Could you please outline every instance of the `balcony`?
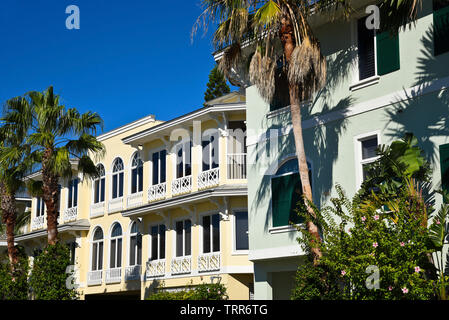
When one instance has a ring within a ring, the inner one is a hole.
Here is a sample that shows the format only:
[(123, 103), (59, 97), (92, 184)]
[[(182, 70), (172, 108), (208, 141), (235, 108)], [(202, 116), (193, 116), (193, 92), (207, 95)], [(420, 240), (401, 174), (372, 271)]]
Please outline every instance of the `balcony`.
[(139, 192), (127, 196), (127, 208), (132, 208), (140, 206), (143, 204), (143, 192)]
[(165, 199), (166, 197), (166, 186), (168, 185), (164, 182), (159, 184), (150, 186), (148, 190), (148, 201), (151, 202)]
[(198, 177), (198, 189), (200, 190), (209, 188), (214, 187), (219, 185), (219, 168), (215, 168), (210, 170), (202, 172), (200, 174)]
[(218, 271), (220, 270), (221, 262), (221, 254), (219, 253), (206, 253), (208, 254), (203, 254), (198, 257), (198, 272), (205, 272)]
[(187, 274), (191, 273), (191, 257), (177, 257), (172, 259), (171, 264), (171, 274), (174, 275)]
[(100, 203), (95, 203), (91, 205), (90, 214), (91, 217), (95, 217), (104, 215), (104, 208), (105, 206), (104, 202), (98, 202)]
[(191, 192), (192, 188), (192, 176), (185, 176), (187, 177), (182, 177), (177, 179), (172, 182), (172, 195), (175, 196), (188, 193)]
[(247, 171), (246, 167), (247, 161), (247, 157), (246, 153), (242, 153), (236, 154), (238, 153), (234, 154), (228, 154), (227, 157), (228, 175), (228, 179), (247, 179)]
[(123, 197), (118, 197), (120, 198), (117, 198), (109, 200), (108, 207), (108, 213), (112, 213), (119, 212), (123, 210)]
[(87, 283), (89, 285), (100, 285), (102, 282), (102, 278), (103, 274), (102, 270), (95, 270), (97, 271), (92, 271), (88, 272)]
[(120, 267), (118, 268), (113, 268), (106, 270), (106, 283), (108, 284), (115, 283), (119, 283), (121, 282), (122, 268)]
[(155, 260), (151, 261), (148, 261), (146, 267), (147, 267), (146, 272), (146, 279), (150, 278), (161, 277), (165, 276), (165, 260)]
[(33, 218), (32, 223), (32, 227), (31, 225), (32, 230), (36, 230), (41, 229), (44, 227), (44, 215)]
[(141, 266), (139, 265), (133, 265), (135, 266), (130, 266), (126, 267), (125, 272), (125, 281), (140, 280), (141, 268)]
[(63, 219), (64, 223), (71, 222), (71, 221), (75, 221), (77, 218), (77, 207), (73, 207), (65, 210)]

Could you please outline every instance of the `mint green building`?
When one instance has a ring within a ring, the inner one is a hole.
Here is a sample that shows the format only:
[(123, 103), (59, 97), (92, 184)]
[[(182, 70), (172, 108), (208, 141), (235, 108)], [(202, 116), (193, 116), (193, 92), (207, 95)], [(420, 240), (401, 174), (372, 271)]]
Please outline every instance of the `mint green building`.
[[(350, 197), (354, 195), (363, 180), (364, 166), (376, 159), (375, 148), (380, 144), (387, 144), (404, 136), (405, 132), (412, 132), (418, 139), (432, 165), (434, 186), (449, 187), (449, 43), (449, 5), (449, 1), (425, 0), (416, 26), (398, 33), (396, 37), (377, 31), (367, 29), (365, 25), (365, 8), (376, 1), (359, 1), (359, 10), (349, 22), (328, 22), (321, 18), (314, 21), (313, 26), (328, 62), (328, 77), (326, 86), (312, 101), (303, 103), (303, 122), (305, 146), (311, 177), (314, 201), (319, 206), (326, 204), (335, 193), (335, 184), (340, 184)], [(274, 103), (268, 104), (259, 96), (257, 88), (249, 83), (242, 72), (236, 71), (236, 78), (246, 89), (247, 115), (248, 191), (249, 226), (249, 259), (254, 263), (255, 299), (289, 299), (294, 282), (295, 271), (304, 254), (296, 240), (300, 234), (287, 223), (292, 218), (291, 211), (299, 181), (288, 99), (279, 91)], [(435, 198), (437, 207), (442, 200), (439, 195)]]

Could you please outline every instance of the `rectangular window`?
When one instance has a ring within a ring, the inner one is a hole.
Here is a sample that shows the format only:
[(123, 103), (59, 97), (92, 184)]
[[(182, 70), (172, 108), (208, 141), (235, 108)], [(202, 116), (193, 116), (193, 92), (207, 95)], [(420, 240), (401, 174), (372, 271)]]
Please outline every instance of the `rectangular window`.
[(378, 139), (377, 135), (370, 137), (359, 140), (359, 141), (361, 149), (361, 155), (362, 177), (362, 183), (367, 177), (367, 169), (369, 164), (377, 160), (378, 158), (376, 150), (377, 150), (378, 144)]
[(235, 215), (235, 249), (238, 250), (248, 250), (249, 248), (248, 229), (248, 213), (249, 212), (246, 211), (242, 212), (235, 212), (234, 217)]
[(366, 26), (366, 17), (357, 20), (358, 61), (359, 67), (359, 80), (363, 80), (378, 75), (384, 75), (400, 69), (399, 37), (397, 33), (393, 34), (389, 31), (377, 31), (374, 29), (368, 29)]
[(440, 159), (441, 177), (441, 181), (442, 189), (447, 192), (449, 193), (449, 144), (444, 144), (446, 145), (440, 145), (439, 149)]
[(139, 166), (137, 167), (132, 169), (131, 176), (131, 192), (132, 194), (143, 191), (143, 166)]
[(166, 182), (166, 150), (162, 150), (152, 154), (152, 176), (153, 174), (152, 184), (155, 185)]
[(70, 180), (68, 186), (68, 204), (67, 206), (68, 208), (77, 207), (78, 190), (78, 186), (79, 180), (77, 179), (72, 179), (74, 180)]
[(218, 130), (217, 134), (208, 136), (203, 138), (202, 143), (202, 170), (207, 171), (219, 167), (219, 147)]
[(433, 6), (434, 14), (433, 12), (434, 40), (434, 55), (436, 56), (444, 53), (449, 52), (449, 0), (433, 0)]
[(105, 196), (105, 178), (103, 177), (99, 179), (97, 179), (95, 180), (94, 184), (94, 193), (95, 191), (94, 198), (94, 203), (104, 202)]
[(132, 235), (130, 238), (130, 261), (129, 265), (132, 266), (136, 265), (140, 265), (142, 260), (142, 235), (138, 233), (139, 234)]
[(191, 253), (191, 221), (189, 220), (183, 220), (185, 221), (180, 221), (176, 222), (176, 256), (178, 257), (185, 256), (189, 256)]
[(192, 142), (190, 141), (182, 144), (179, 144), (176, 148), (176, 178), (186, 177), (191, 175), (191, 154)]
[(203, 234), (203, 253), (218, 252), (220, 251), (220, 219), (219, 214), (213, 214), (215, 215), (204, 216), (202, 220)]
[(158, 225), (151, 227), (151, 228), (150, 234), (151, 233), (150, 237), (151, 241), (151, 255), (150, 253), (151, 260), (158, 260), (165, 259), (165, 229), (166, 231), (165, 225)]
[(43, 216), (45, 212), (45, 203), (43, 199), (44, 198), (39, 197), (37, 198), (36, 207), (36, 217)]

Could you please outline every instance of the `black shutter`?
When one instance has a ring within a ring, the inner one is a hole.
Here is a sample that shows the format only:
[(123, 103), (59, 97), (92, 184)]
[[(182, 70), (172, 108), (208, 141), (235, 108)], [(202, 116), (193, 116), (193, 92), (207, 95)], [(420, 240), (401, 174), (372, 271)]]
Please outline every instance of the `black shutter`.
[(358, 19), (358, 52), (359, 74), (359, 80), (362, 80), (371, 77), (375, 75), (375, 63), (374, 40), (374, 31), (367, 28), (365, 24), (366, 18)]

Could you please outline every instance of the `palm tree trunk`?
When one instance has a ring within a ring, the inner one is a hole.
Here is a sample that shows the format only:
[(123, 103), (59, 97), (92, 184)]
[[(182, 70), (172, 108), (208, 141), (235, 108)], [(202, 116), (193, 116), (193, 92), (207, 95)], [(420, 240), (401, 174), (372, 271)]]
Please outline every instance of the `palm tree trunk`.
[(59, 213), (57, 206), (59, 194), (58, 185), (58, 177), (52, 171), (49, 162), (53, 154), (53, 150), (49, 148), (45, 152), (42, 160), (43, 188), (43, 199), (45, 203), (47, 215), (47, 228), (48, 244), (53, 245), (57, 243), (58, 239), (57, 221)]
[(3, 212), (3, 217), (2, 221), (6, 226), (7, 246), (7, 250), (9, 259), (11, 266), (11, 270), (13, 273), (18, 262), (17, 251), (15, 247), (15, 234), (14, 234), (16, 219), (16, 211), (15, 196), (9, 193), (4, 185), (0, 183), (1, 201), (1, 208)]
[[(313, 202), (312, 192), (309, 177), (309, 172), (306, 157), (303, 138), (300, 102), (298, 89), (295, 84), (289, 84), (290, 105), (291, 111), (291, 116), (297, 157), (298, 161), (300, 177), (303, 194), (308, 201)], [(287, 62), (290, 62), (291, 56), (296, 45), (294, 38), (293, 26), (288, 18), (282, 18), (281, 23), (280, 36), (284, 52)], [(307, 221), (307, 226), (308, 232), (315, 238), (317, 243), (322, 242), (318, 231), (318, 227), (311, 221)], [(318, 264), (322, 254), (321, 250), (316, 245), (312, 245), (311, 249), (313, 256), (314, 265)], [(309, 213), (312, 217), (315, 217), (313, 210), (306, 201), (306, 206)]]

